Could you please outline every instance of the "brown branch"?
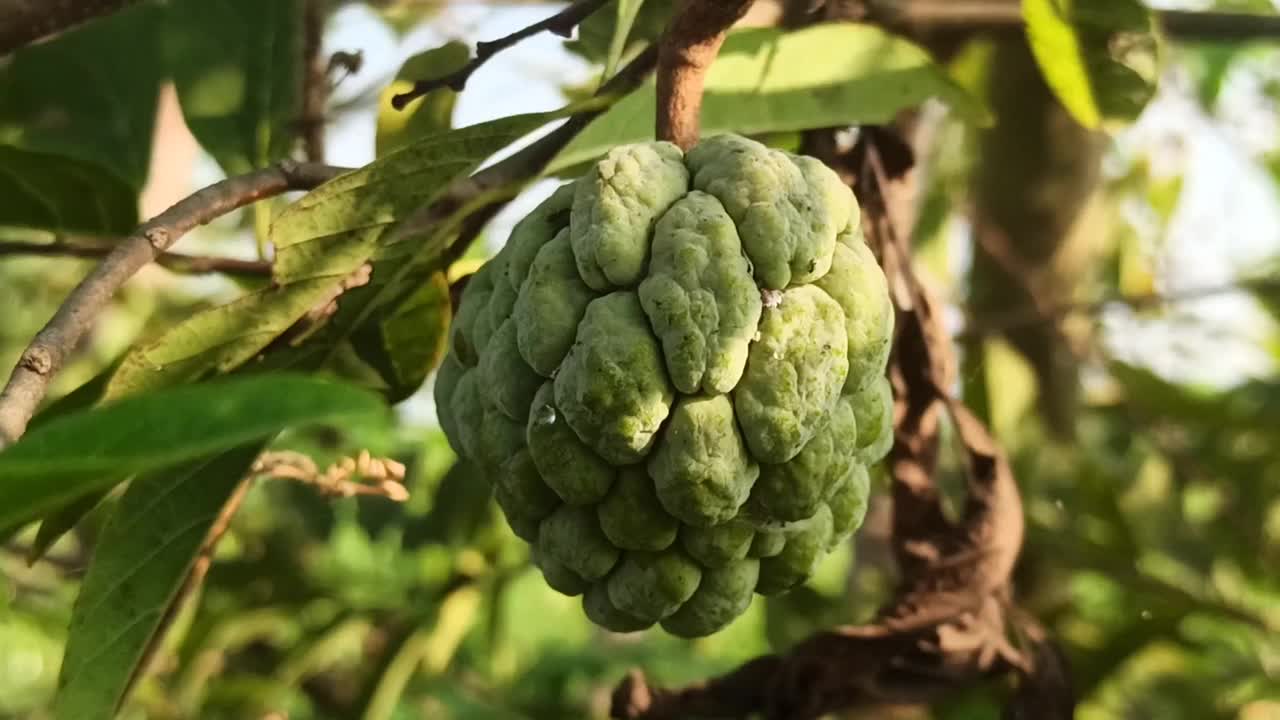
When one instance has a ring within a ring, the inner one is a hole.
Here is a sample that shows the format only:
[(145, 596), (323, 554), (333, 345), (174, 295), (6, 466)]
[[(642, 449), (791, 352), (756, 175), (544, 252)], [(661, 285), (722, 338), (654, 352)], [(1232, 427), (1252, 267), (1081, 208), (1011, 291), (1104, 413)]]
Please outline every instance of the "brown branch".
[(324, 133), (325, 127), (325, 109), (329, 91), (329, 73), (330, 61), (322, 57), (322, 51), (326, 1), (322, 0), (304, 0), (302, 11), (303, 47), (303, 74), (301, 128), (305, 157), (310, 162), (323, 163), (325, 155)]
[(92, 19), (115, 12), (139, 0), (0, 0), (0, 57), (32, 43), (77, 26)]
[(55, 314), (23, 352), (0, 396), (0, 446), (11, 443), (23, 434), (27, 424), (47, 392), (50, 383), (117, 290), (140, 269), (160, 256), (188, 231), (253, 202), (294, 190), (309, 190), (347, 170), (324, 165), (283, 162), (275, 166), (224, 180), (198, 191), (144, 224), (117, 245), (73, 290)]
[(659, 42), (656, 94), (657, 102), (655, 125), (657, 139), (673, 142), (686, 151), (696, 143), (700, 133), (700, 115), (705, 74), (715, 59), (730, 27), (743, 17), (752, 4), (752, 0), (683, 0), (682, 6), (672, 19)]
[(527, 38), (545, 31), (567, 38), (571, 36), (575, 27), (606, 4), (609, 0), (576, 0), (562, 11), (513, 33), (495, 40), (477, 42), (475, 57), (458, 70), (437, 78), (417, 81), (410, 90), (392, 97), (391, 104), (396, 110), (402, 110), (412, 101), (434, 90), (447, 87), (457, 92), (461, 92), (470, 76), (495, 55)]
[[(166, 252), (158, 256), (155, 261), (159, 265), (175, 272), (190, 274), (218, 273), (248, 277), (271, 277), (271, 264), (267, 262)], [(61, 241), (50, 243), (39, 243), (19, 241), (0, 241), (0, 256), (14, 255), (100, 259), (111, 253), (116, 245), (92, 245)]]
[[(887, 6), (873, 17), (875, 21), (924, 31), (931, 30), (973, 32), (1021, 30), (1023, 23), (1020, 3), (995, 0), (916, 0)], [(1209, 12), (1170, 10), (1152, 10), (1157, 24), (1170, 37), (1177, 40), (1195, 42), (1237, 42), (1261, 40), (1280, 41), (1280, 16), (1230, 12)]]

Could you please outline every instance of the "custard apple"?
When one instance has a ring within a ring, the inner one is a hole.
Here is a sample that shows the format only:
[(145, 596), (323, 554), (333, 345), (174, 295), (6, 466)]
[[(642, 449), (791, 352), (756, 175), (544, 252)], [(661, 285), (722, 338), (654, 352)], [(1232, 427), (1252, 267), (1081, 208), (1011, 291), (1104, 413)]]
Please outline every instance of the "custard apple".
[(494, 496), (514, 532), (532, 545), (532, 559), (553, 589), (582, 599), (584, 612), (595, 624), (622, 633), (659, 625), (681, 638), (718, 632), (747, 609), (755, 594), (781, 593), (805, 581), (825, 555), (859, 528), (866, 513), (870, 466), (882, 460), (892, 443), (891, 392), (885, 373), (894, 320), (885, 277), (862, 237), (856, 200), (834, 172), (819, 162), (728, 133), (704, 140), (686, 153), (666, 142), (618, 146), (571, 184), (565, 184), (516, 225), (505, 247), (470, 278), (461, 296), (434, 392), (442, 428), (459, 454), (479, 464), (493, 480)]

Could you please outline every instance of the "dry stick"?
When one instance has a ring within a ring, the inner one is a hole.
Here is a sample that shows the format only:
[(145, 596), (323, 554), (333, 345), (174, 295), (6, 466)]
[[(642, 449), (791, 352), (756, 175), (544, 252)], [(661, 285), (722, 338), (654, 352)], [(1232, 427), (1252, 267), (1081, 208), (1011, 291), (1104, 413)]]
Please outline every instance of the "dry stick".
[(495, 55), (527, 38), (545, 31), (549, 31), (566, 38), (570, 37), (575, 27), (606, 4), (609, 0), (577, 0), (559, 13), (496, 40), (479, 42), (476, 46), (476, 56), (465, 65), (453, 72), (437, 78), (417, 81), (411, 89), (392, 98), (391, 103), (395, 109), (402, 110), (412, 101), (434, 90), (446, 87), (460, 93), (471, 75)]
[(347, 170), (343, 168), (307, 163), (283, 162), (275, 166), (224, 180), (198, 191), (144, 224), (112, 250), (76, 287), (23, 353), (0, 396), (0, 447), (13, 442), (22, 435), (29, 421), (47, 392), (49, 384), (116, 291), (139, 270), (162, 254), (187, 232), (245, 205), (292, 190), (309, 190)]
[(325, 152), (324, 142), (325, 116), (324, 112), (328, 94), (328, 76), (329, 62), (322, 57), (325, 0), (305, 0), (302, 11), (303, 45), (303, 75), (301, 125), (305, 157), (310, 162), (324, 162)]
[[(191, 274), (217, 273), (248, 277), (270, 277), (272, 266), (267, 262), (167, 252), (158, 256), (155, 261), (159, 265), (175, 272)], [(116, 245), (90, 245), (67, 242), (40, 243), (17, 241), (0, 241), (0, 256), (14, 255), (100, 259), (110, 254)]]
[(656, 81), (657, 102), (655, 124), (656, 138), (672, 142), (684, 150), (690, 149), (698, 140), (700, 132), (700, 115), (705, 74), (715, 59), (730, 27), (745, 14), (752, 4), (752, 0), (684, 0), (681, 9), (672, 19), (660, 40)]
[(139, 0), (0, 0), (0, 58), (29, 44), (74, 27), (94, 18), (113, 13)]

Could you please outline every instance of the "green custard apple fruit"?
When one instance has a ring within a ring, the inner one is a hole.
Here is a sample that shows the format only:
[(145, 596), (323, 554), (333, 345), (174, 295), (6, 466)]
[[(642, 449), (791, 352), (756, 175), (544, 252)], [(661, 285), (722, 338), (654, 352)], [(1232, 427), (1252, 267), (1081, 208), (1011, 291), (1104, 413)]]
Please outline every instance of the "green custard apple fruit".
[(479, 464), (493, 481), (495, 497), (514, 532), (532, 545), (532, 558), (552, 589), (582, 599), (585, 616), (610, 631), (631, 632), (658, 625), (678, 637), (697, 637), (717, 632), (746, 611), (754, 595), (784, 592), (807, 580), (823, 557), (860, 527), (867, 509), (870, 466), (882, 460), (892, 443), (892, 395), (885, 373), (894, 321), (885, 275), (861, 236), (859, 208), (849, 188), (824, 164), (730, 134), (707, 138), (686, 153), (668, 142), (650, 142), (616, 147), (578, 180), (564, 185), (517, 224), (504, 248), (468, 280), (451, 328), (450, 348), (435, 381), (435, 398), (442, 428), (459, 454)]

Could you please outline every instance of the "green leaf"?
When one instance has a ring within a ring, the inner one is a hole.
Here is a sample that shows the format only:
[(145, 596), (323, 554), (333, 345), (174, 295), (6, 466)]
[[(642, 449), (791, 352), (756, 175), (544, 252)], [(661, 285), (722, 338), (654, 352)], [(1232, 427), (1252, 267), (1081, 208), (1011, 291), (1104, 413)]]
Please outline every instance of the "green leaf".
[[(310, 311), (322, 307), (335, 297), (342, 284), (376, 254), (402, 256), (414, 243), (404, 240), (398, 248), (378, 250), (389, 229), (416, 209), (431, 202), (453, 182), (469, 174), (487, 158), (524, 135), (560, 115), (554, 112), (508, 117), (428, 137), (325, 184), (299, 199), (279, 216), (272, 227), (272, 239), (277, 250), (273, 285), (225, 304), (195, 314), (149, 343), (132, 349), (108, 387), (108, 397), (184, 382), (213, 371), (227, 372), (250, 360)], [(394, 270), (374, 270), (375, 286)]]
[(302, 0), (220, 0), (171, 0), (166, 11), (162, 43), (187, 126), (206, 151), (210, 153), (228, 174), (241, 174), (287, 157), (298, 134), (303, 80)]
[[(985, 124), (990, 114), (933, 62), (925, 49), (871, 26), (846, 23), (827, 23), (788, 33), (774, 28), (753, 28), (731, 32), (706, 78), (701, 124), (704, 137), (725, 132), (750, 134), (842, 125), (887, 123), (901, 110), (935, 97), (945, 101), (966, 120)], [(552, 162), (549, 171), (563, 171), (593, 159), (619, 144), (652, 140), (655, 97), (651, 81), (595, 120)]]
[(162, 69), (158, 47), (158, 9), (146, 2), (14, 53), (0, 72), (0, 223), (77, 232), (121, 233), (131, 229), (137, 220), (136, 196), (146, 180)]
[(289, 374), (266, 374), (181, 387), (126, 398), (91, 409), (70, 413), (39, 426), (0, 454), (0, 527), (29, 520), (94, 491), (106, 488), (122, 476), (152, 471), (222, 451), (296, 425), (332, 422), (384, 411), (382, 403), (376, 396), (355, 388), (315, 378)]
[[(673, 7), (673, 0), (611, 0), (601, 8), (586, 18), (579, 26), (576, 38), (565, 42), (565, 48), (591, 62), (607, 64), (616, 42), (621, 42), (620, 57), (642, 45), (657, 39), (661, 34), (669, 20)], [(628, 29), (620, 34), (624, 37), (619, 41), (620, 20), (629, 12), (624, 6), (633, 4), (637, 7), (629, 13), (633, 16)], [(606, 73), (606, 78), (612, 74)]]
[(68, 232), (123, 234), (133, 229), (138, 220), (137, 191), (118, 177), (97, 166), (66, 156), (25, 150), (0, 144), (0, 224)]
[(401, 111), (391, 106), (391, 98), (410, 89), (417, 80), (433, 79), (457, 70), (469, 61), (471, 51), (465, 43), (451, 42), (444, 45), (410, 57), (402, 66), (394, 81), (384, 88), (379, 101), (375, 144), (377, 157), (381, 157), (414, 141), (451, 129), (453, 110), (458, 93), (446, 87), (437, 89), (410, 103)]
[(367, 324), (354, 333), (352, 339), (355, 351), (367, 363), (377, 371), (387, 386), (388, 401), (395, 403), (402, 401), (418, 390), (442, 359), (445, 351), (452, 312), (447, 275), (443, 272), (436, 272), (381, 322)]
[(1022, 9), (1030, 45), (1047, 83), (1064, 107), (1086, 128), (1098, 128), (1106, 122), (1127, 122), (1135, 120), (1155, 93), (1158, 59), (1158, 44), (1150, 11), (1137, 0), (1023, 0)]
[(55, 717), (59, 720), (107, 720), (114, 717), (134, 679), (150, 642), (161, 628), (169, 607), (173, 604), (216, 517), (264, 445), (258, 442), (138, 479), (125, 492), (99, 538), (73, 610), (55, 705)]
[(100, 167), (119, 176), (133, 188), (140, 188), (146, 180), (160, 80), (163, 72), (158, 45), (159, 10), (148, 2), (84, 25), (53, 40), (19, 50), (0, 74), (0, 142), (30, 150), (68, 156)]
[(643, 5), (643, 0), (616, 0), (614, 29), (603, 71), (603, 78), (611, 78), (614, 74), (624, 52), (631, 29)]
[(492, 486), (482, 470), (475, 464), (459, 458), (443, 477), (435, 490), (432, 508), (425, 518), (407, 531), (405, 538), (406, 546), (413, 547), (428, 543), (438, 543), (457, 548), (474, 541), (484, 525), (491, 518), (494, 506), (492, 500)]

